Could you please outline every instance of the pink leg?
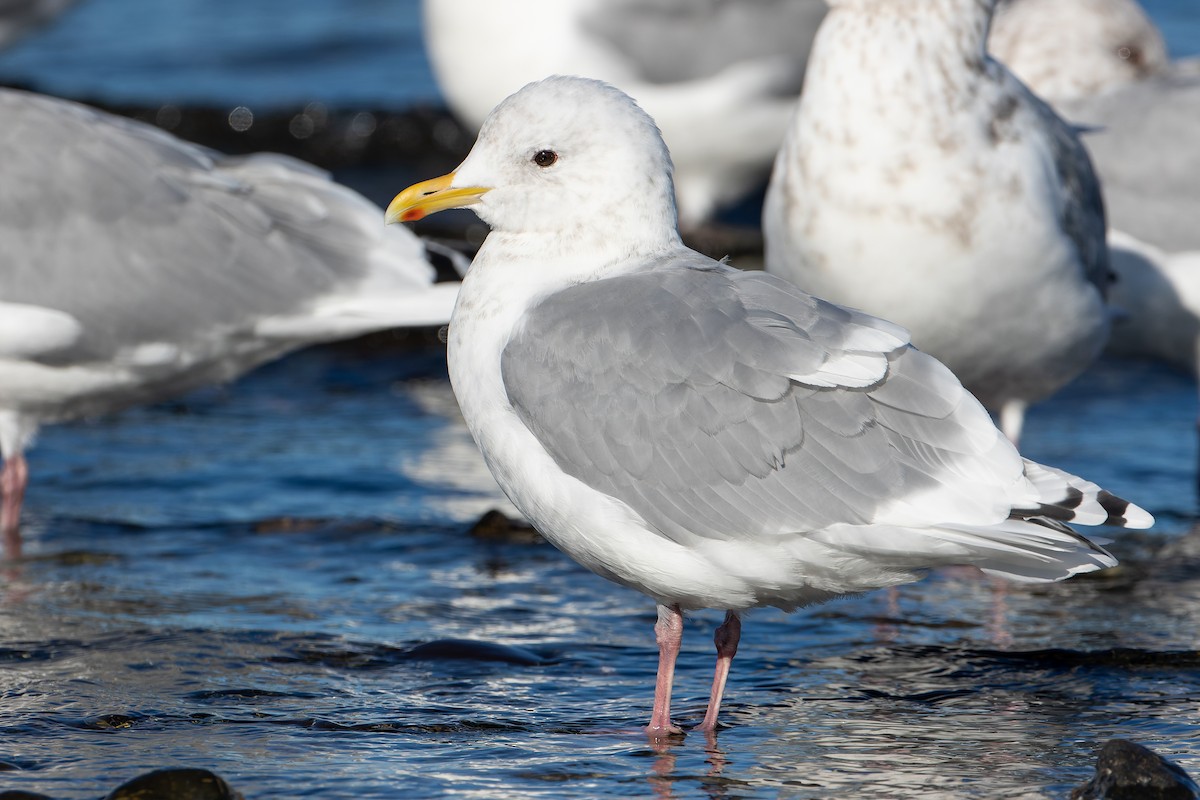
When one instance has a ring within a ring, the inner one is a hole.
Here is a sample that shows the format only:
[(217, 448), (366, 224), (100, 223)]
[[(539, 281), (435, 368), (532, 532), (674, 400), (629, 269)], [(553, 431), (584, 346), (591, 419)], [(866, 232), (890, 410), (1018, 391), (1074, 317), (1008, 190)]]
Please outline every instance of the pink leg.
[(1007, 596), (1008, 584), (1002, 580), (993, 577), (990, 581), (992, 593), (990, 622), (987, 628), (994, 644), (1000, 647), (1007, 647), (1011, 645), (1013, 638), (1008, 622), (1008, 611)]
[(656, 682), (654, 703), (650, 723), (645, 730), (650, 737), (661, 737), (681, 733), (681, 729), (670, 722), (670, 703), (675, 664), (681, 646), (683, 627), (683, 616), (678, 606), (669, 607), (658, 605), (658, 620), (654, 628), (656, 639), (660, 653)]
[(0, 473), (0, 533), (3, 537), (4, 554), (8, 558), (19, 558), (20, 551), (19, 518), (28, 477), (27, 464), (23, 454), (19, 452), (5, 460), (3, 468)]
[(717, 658), (709, 704), (703, 721), (695, 730), (712, 733), (716, 730), (718, 714), (728, 674), (740, 640), (741, 625), (739, 617), (733, 611), (727, 611), (724, 621), (717, 629), (714, 636), (717, 653)]

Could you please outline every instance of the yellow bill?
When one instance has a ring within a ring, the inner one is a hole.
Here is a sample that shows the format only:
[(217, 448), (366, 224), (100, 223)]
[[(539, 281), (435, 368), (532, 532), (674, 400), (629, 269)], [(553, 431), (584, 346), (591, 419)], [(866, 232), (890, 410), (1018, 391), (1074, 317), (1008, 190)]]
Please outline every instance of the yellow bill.
[(482, 187), (466, 187), (450, 188), (457, 173), (452, 172), (445, 175), (415, 184), (403, 190), (392, 200), (387, 209), (385, 219), (386, 224), (415, 221), (442, 210), (466, 207), (478, 202), (481, 197), (490, 188)]

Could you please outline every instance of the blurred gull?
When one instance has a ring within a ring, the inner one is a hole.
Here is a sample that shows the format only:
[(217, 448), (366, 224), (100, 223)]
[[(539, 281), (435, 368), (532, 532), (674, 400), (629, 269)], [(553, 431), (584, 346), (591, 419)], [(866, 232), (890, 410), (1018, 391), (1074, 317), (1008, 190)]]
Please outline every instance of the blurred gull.
[(0, 524), (11, 555), (19, 551), (18, 522), (27, 476), (24, 454), (41, 424), (108, 413), (133, 404), (157, 401), (209, 382), (224, 381), (301, 346), (396, 326), (444, 324), (449, 318), (459, 283), (437, 283), (423, 243), (408, 231), (381, 227), (378, 207), (303, 162), (269, 153), (233, 159), (179, 140), (155, 128), (59, 100), (13, 90), (0, 90), (0, 337), (0, 453), (4, 459)]
[(1053, 103), (1089, 96), (1143, 79), (1166, 70), (1169, 60), (1166, 45), (1162, 35), (1136, 0), (1000, 0), (988, 42), (990, 52), (1041, 98)]
[(1197, 375), (1200, 338), (1200, 122), (1200, 58), (1169, 62), (1161, 34), (1135, 0), (1011, 0), (1000, 7), (989, 41), (994, 53), (1034, 90), (1056, 104), (1063, 116), (1087, 128), (1086, 140), (1102, 180), (1111, 229), (1109, 239), (1112, 268), (1117, 277), (1110, 298), (1121, 313), (1114, 324), (1110, 350), (1121, 356), (1156, 359)]
[(764, 210), (766, 269), (822, 297), (892, 319), (910, 329), (915, 345), (944, 362), (986, 406), (999, 413), (1002, 429), (1015, 442), (1019, 438), (1026, 406), (1053, 393), (1084, 370), (1102, 350), (1108, 335), (1109, 313), (1104, 297), (1109, 274), (1101, 189), (1076, 133), (984, 51), (992, 4), (989, 0), (834, 0), (814, 44), (798, 110), (775, 165)]
[(1054, 104), (1061, 115), (1088, 130), (1084, 137), (1101, 179), (1110, 225), (1169, 253), (1200, 250), (1200, 92), (1200, 57), (1169, 62), (1160, 32), (1134, 0), (1011, 0), (998, 15), (990, 39), (991, 51), (1034, 91)]
[[(1108, 352), (1124, 357), (1158, 361), (1200, 378), (1200, 251), (1169, 253), (1119, 231), (1110, 231), (1109, 238), (1111, 264), (1115, 275), (1111, 300), (1120, 311), (1114, 323)], [(1200, 432), (1200, 416), (1196, 426)], [(1200, 482), (1200, 468), (1196, 474)]]
[(1117, 278), (1113, 285), (1112, 302), (1122, 312), (1114, 323), (1110, 351), (1120, 355), (1158, 360), (1193, 375), (1200, 375), (1200, 252), (1169, 253), (1121, 232), (1113, 231), (1109, 238), (1112, 266)]
[(1200, 59), (1179, 64), (1173, 71), (1093, 97), (1061, 104), (1061, 113), (1071, 121), (1093, 130), (1084, 136), (1100, 175), (1111, 226), (1170, 252), (1200, 251), (1200, 136)]
[(424, 9), (427, 46), (439, 86), (453, 113), (475, 131), (496, 103), (528, 82), (555, 73), (579, 74), (606, 80), (625, 89), (654, 115), (672, 151), (676, 167), (676, 188), (681, 220), (687, 227), (697, 226), (764, 183), (790, 118), (812, 36), (826, 8), (821, 0), (566, 0), (546, 4), (529, 0), (425, 0)]
[(20, 38), (32, 29), (50, 22), (74, 4), (78, 0), (0, 0), (0, 48), (6, 47)]
[(526, 87), (499, 105), (483, 126), (475, 146), (456, 172), (405, 189), (389, 205), (387, 220), (413, 220), (446, 208), (471, 207), (492, 228), (465, 278), (449, 331), (448, 353), (451, 381), (467, 424), (502, 489), (548, 540), (596, 574), (648, 594), (658, 605), (659, 669), (649, 735), (674, 734), (668, 705), (685, 610), (713, 607), (728, 610), (715, 636), (718, 658), (709, 705), (700, 730), (714, 731), (727, 672), (739, 641), (739, 613), (759, 605), (792, 609), (849, 593), (913, 581), (933, 565), (969, 564), (1015, 580), (1051, 581), (1113, 565), (1115, 560), (1065, 523), (1149, 526), (1149, 514), (1079, 478), (1023, 459), (946, 367), (908, 345), (906, 332), (896, 325), (818, 300), (773, 275), (730, 268), (683, 246), (677, 230), (668, 152), (653, 121), (627, 95), (599, 81), (555, 76)]

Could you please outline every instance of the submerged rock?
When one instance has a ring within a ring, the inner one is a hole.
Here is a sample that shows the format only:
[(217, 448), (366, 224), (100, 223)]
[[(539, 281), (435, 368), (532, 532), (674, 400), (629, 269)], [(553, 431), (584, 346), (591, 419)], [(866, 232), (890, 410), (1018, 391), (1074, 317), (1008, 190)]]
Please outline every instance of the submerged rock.
[(229, 787), (221, 777), (208, 770), (192, 768), (169, 768), (154, 771), (137, 777), (122, 785), (106, 796), (105, 800), (244, 800), (243, 796)]
[(539, 666), (547, 663), (547, 659), (524, 648), (482, 641), (459, 639), (440, 639), (414, 646), (403, 653), (404, 658), (412, 660), (464, 660), (486, 662), (493, 661), (525, 666)]
[(536, 544), (545, 542), (541, 536), (529, 523), (522, 519), (511, 519), (499, 510), (488, 510), (469, 530), (469, 536), (479, 539), (504, 541), (508, 543), (527, 544)]
[(1106, 743), (1099, 754), (1094, 775), (1090, 781), (1072, 791), (1070, 800), (1195, 800), (1200, 794), (1200, 789), (1183, 769), (1141, 745), (1123, 739), (1114, 739)]

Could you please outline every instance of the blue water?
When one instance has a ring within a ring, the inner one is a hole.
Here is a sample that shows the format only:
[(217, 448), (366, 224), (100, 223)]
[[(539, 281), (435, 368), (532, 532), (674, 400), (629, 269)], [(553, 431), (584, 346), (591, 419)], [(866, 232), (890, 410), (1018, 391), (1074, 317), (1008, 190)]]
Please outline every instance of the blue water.
[(87, 97), (118, 103), (202, 105), (225, 104), (288, 108), (315, 100), (342, 107), (402, 108), (417, 103), (437, 102), (438, 94), (424, 55), (417, 0), (82, 0), (58, 21), (0, 55), (0, 79), (35, 84), (41, 91), (76, 98)]
[[(229, 388), (91, 423), (48, 428), (32, 456), (28, 559), (6, 569), (0, 613), (0, 763), (0, 787), (27, 788), (63, 798), (94, 798), (139, 773), (166, 766), (209, 767), (251, 797), (877, 797), (1060, 797), (1088, 776), (1096, 747), (1113, 736), (1135, 739), (1199, 773), (1200, 675), (1195, 620), (1200, 612), (1200, 548), (1193, 533), (1196, 393), (1192, 381), (1149, 365), (1106, 362), (1030, 416), (1028, 454), (1097, 479), (1147, 505), (1161, 518), (1154, 533), (1115, 533), (1123, 569), (1050, 587), (1003, 586), (951, 571), (889, 594), (851, 598), (791, 615), (766, 610), (750, 615), (732, 679), (725, 729), (714, 743), (696, 735), (654, 749), (639, 732), (648, 710), (655, 662), (650, 601), (595, 577), (544, 544), (473, 538), (467, 528), (482, 511), (501, 503), (453, 409), (439, 343), (376, 342), (312, 349), (262, 369)], [(703, 711), (717, 614), (701, 612), (689, 621), (677, 684), (678, 719), (695, 724)], [(449, 638), (518, 648), (519, 660), (410, 658), (407, 648)]]
[[(473, 537), (469, 527), (486, 509), (506, 507), (461, 424), (446, 378), (443, 347), (434, 335), (390, 335), (298, 353), (228, 386), (111, 418), (46, 428), (31, 455), (27, 559), (0, 567), (0, 789), (19, 788), (63, 798), (97, 798), (138, 773), (172, 765), (214, 769), (248, 797), (1061, 798), (1090, 775), (1097, 748), (1110, 737), (1134, 738), (1200, 775), (1200, 530), (1196, 530), (1197, 393), (1194, 381), (1152, 365), (1105, 361), (1030, 415), (1023, 444), (1028, 456), (1084, 475), (1152, 510), (1160, 520), (1153, 532), (1112, 532), (1122, 568), (1049, 587), (1002, 586), (960, 572), (787, 615), (768, 610), (749, 615), (730, 683), (725, 731), (652, 747), (638, 730), (647, 718), (655, 664), (652, 603), (590, 574), (543, 543)], [(414, 0), (83, 0), (67, 17), (0, 58), (0, 76), (73, 96), (156, 103), (342, 103), (401, 107), (438, 100), (421, 49)], [(718, 613), (689, 618), (676, 686), (677, 721), (695, 724), (704, 710)], [(1200, 53), (1200, 8), (1191, 0), (1147, 2), (1177, 54)], [(462, 638), (510, 649), (418, 650), (413, 647)]]
[[(247, 105), (255, 107), (291, 107), (315, 100), (337, 107), (400, 108), (439, 100), (421, 41), (419, 0), (81, 0), (55, 24), (0, 54), (0, 80), (35, 84), (42, 91), (69, 97), (89, 97), (114, 103)], [(1142, 0), (1162, 29), (1174, 57), (1200, 54), (1200, 8), (1194, 0)]]

